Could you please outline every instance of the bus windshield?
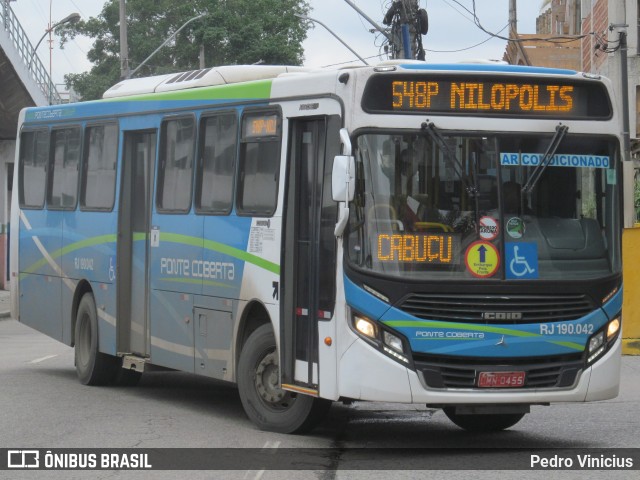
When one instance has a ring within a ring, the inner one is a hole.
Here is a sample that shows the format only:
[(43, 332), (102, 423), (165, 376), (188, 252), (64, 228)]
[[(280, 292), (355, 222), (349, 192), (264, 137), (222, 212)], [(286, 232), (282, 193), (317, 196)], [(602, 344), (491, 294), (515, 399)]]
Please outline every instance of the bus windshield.
[[(360, 134), (356, 140), (356, 193), (350, 212), (346, 254), (351, 266), (374, 273), (417, 280), (463, 279), (526, 280), (546, 279), (561, 280), (600, 278), (620, 271), (618, 173), (620, 164), (615, 139), (608, 137), (586, 136), (567, 133), (559, 142), (546, 168), (537, 168), (553, 138), (551, 134), (481, 134), (438, 132), (440, 139), (422, 132), (389, 133), (376, 131)], [(539, 174), (533, 183), (530, 176)]]

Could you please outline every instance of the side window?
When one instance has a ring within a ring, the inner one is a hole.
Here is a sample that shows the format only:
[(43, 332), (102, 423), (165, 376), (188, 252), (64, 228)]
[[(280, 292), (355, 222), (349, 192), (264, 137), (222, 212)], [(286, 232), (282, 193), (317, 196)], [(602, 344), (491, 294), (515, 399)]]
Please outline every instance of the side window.
[(198, 176), (197, 195), (196, 206), (199, 212), (215, 214), (227, 214), (231, 211), (233, 199), (234, 174), (237, 142), (237, 118), (234, 112), (203, 118), (201, 122), (200, 137), (200, 155), (202, 159)]
[(47, 130), (40, 130), (36, 131), (26, 131), (21, 134), (19, 158), (19, 199), (20, 207), (25, 208), (42, 208), (44, 205), (46, 186), (46, 176), (49, 147), (49, 134)]
[(190, 210), (192, 193), (192, 180), (195, 132), (195, 120), (191, 117), (167, 120), (163, 122), (161, 136), (161, 163), (159, 171), (157, 205), (158, 209), (173, 212), (186, 212)]
[(118, 147), (118, 126), (114, 124), (87, 126), (85, 133), (85, 144), (83, 160), (80, 203), (82, 209), (91, 210), (111, 210), (114, 204), (115, 194), (117, 157)]
[(49, 175), (49, 186), (47, 202), (48, 207), (56, 209), (75, 209), (78, 189), (78, 177), (81, 148), (81, 131), (80, 127), (51, 130), (51, 159)]
[(256, 216), (270, 216), (275, 212), (277, 200), (280, 161), (281, 123), (280, 115), (276, 113), (251, 113), (244, 116), (242, 122), (242, 135), (240, 151), (240, 156), (237, 209), (240, 214)]

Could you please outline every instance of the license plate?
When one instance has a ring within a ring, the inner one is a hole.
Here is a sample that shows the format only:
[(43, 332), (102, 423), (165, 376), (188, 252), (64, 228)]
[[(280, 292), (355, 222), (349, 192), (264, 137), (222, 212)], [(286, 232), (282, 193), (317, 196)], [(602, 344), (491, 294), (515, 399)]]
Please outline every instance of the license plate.
[(524, 386), (525, 378), (525, 372), (519, 371), (513, 372), (480, 372), (478, 379), (478, 387), (485, 388), (516, 388)]

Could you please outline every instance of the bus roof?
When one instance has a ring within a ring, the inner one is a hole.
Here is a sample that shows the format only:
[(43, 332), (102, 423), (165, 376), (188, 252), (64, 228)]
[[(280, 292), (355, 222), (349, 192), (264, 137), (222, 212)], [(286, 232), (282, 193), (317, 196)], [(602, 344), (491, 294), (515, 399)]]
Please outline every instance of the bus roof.
[[(224, 66), (156, 76), (123, 80), (106, 91), (102, 97), (106, 99), (132, 96), (143, 94), (168, 92), (202, 87), (219, 86), (252, 81), (271, 79), (290, 74), (308, 74), (328, 71), (324, 69), (310, 68), (295, 66), (269, 65), (236, 65), (234, 66)], [(485, 72), (545, 75), (563, 75), (570, 76), (577, 75), (576, 71), (565, 69), (511, 65), (498, 62), (486, 61), (475, 61), (471, 63), (433, 64), (420, 61), (402, 60), (390, 60), (368, 68), (395, 68), (409, 70), (465, 72)], [(345, 70), (364, 67), (349, 66), (334, 71)]]
[(238, 65), (234, 66), (224, 66), (156, 76), (123, 80), (109, 89), (104, 93), (103, 98), (115, 98), (150, 93), (167, 92), (200, 87), (224, 85), (259, 80), (271, 79), (284, 74), (307, 72), (314, 70), (309, 68), (294, 66), (254, 65)]

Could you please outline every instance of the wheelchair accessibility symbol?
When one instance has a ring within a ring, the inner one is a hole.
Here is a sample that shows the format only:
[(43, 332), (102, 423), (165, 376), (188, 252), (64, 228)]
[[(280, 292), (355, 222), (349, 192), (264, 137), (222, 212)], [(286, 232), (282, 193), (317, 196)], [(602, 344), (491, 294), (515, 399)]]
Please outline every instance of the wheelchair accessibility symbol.
[(539, 277), (538, 270), (538, 255), (536, 243), (515, 242), (505, 243), (506, 255), (506, 279), (535, 279)]

